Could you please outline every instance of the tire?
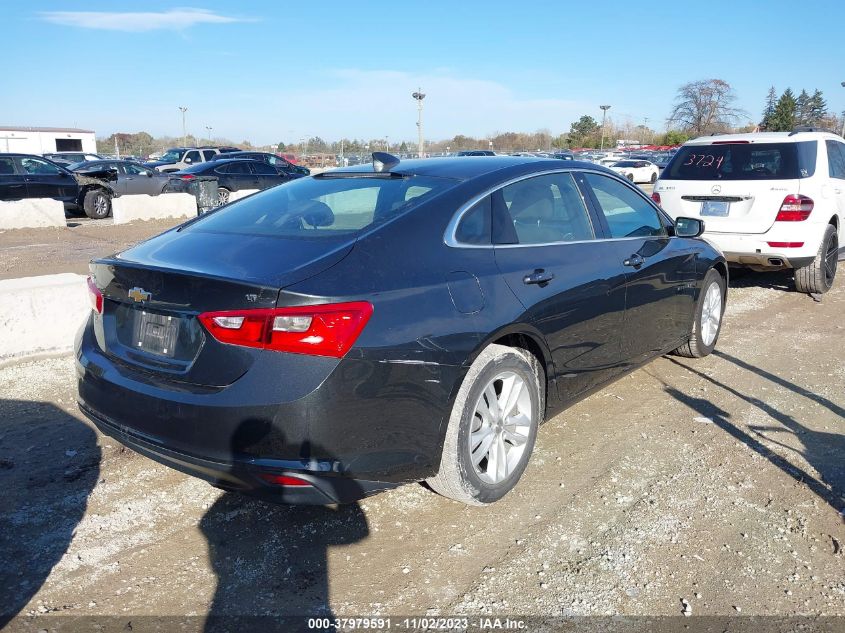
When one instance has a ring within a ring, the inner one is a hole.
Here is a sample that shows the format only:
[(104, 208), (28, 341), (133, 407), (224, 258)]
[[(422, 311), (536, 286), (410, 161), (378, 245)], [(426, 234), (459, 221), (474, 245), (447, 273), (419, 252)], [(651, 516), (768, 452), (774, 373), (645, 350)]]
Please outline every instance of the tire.
[(83, 201), (83, 208), (87, 216), (92, 219), (103, 219), (107, 217), (111, 214), (111, 197), (108, 193), (101, 189), (92, 189), (85, 193)]
[[(484, 349), (471, 366), (457, 394), (447, 429), (439, 472), (426, 482), (439, 494), (470, 505), (485, 505), (495, 502), (513, 489), (524, 471), (534, 447), (538, 427), (545, 410), (545, 375), (540, 364), (534, 356), (525, 350), (493, 344)], [(505, 398), (509, 384), (519, 399), (511, 399), (510, 415), (491, 414), (488, 405), (490, 392), (497, 398)], [(478, 448), (486, 441), (488, 447), (476, 453), (481, 459), (474, 465), (471, 453), (471, 442)], [(501, 470), (496, 469), (496, 463), (503, 465)], [(503, 451), (506, 459), (498, 459)]]
[(631, 173), (627, 175), (627, 179), (631, 182), (633, 183), (634, 181), (634, 177), (633, 173)]
[(229, 189), (222, 187), (218, 187), (218, 206), (222, 206), (228, 203), (231, 191)]
[[(683, 345), (674, 350), (675, 355), (691, 358), (700, 358), (709, 355), (715, 347), (721, 330), (722, 319), (725, 308), (726, 284), (725, 279), (714, 269), (710, 269), (706, 275), (698, 301), (695, 308), (695, 316), (689, 340)], [(714, 332), (711, 328), (715, 328)]]
[(838, 234), (835, 226), (828, 224), (825, 230), (823, 238), (815, 259), (808, 265), (795, 269), (794, 277), (796, 288), (799, 292), (811, 294), (823, 294), (830, 290), (834, 282), (838, 264)]
[(653, 184), (655, 183), (658, 177), (656, 173), (652, 173), (650, 180), (650, 183)]

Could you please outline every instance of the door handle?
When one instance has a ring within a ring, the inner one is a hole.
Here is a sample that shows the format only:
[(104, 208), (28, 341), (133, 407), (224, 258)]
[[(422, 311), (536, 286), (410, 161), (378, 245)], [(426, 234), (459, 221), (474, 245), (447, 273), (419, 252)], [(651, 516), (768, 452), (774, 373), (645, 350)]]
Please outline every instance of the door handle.
[(628, 258), (623, 261), (623, 265), (629, 267), (638, 268), (642, 266), (644, 262), (643, 257), (637, 254), (633, 254)]
[(543, 269), (536, 269), (533, 273), (524, 276), (523, 283), (530, 285), (534, 284), (543, 285), (554, 279), (554, 274), (550, 272), (547, 272)]

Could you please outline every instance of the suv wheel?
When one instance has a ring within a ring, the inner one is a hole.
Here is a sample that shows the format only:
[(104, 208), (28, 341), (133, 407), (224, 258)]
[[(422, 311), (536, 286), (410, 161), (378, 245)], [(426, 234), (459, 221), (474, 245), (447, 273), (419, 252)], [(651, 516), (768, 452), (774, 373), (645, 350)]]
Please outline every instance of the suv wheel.
[(437, 493), (471, 505), (485, 505), (500, 499), (516, 485), (526, 466), (532, 452), (538, 427), (544, 412), (544, 373), (536, 358), (526, 350), (493, 344), (485, 349), (472, 364), (461, 386), (455, 401), (447, 430), (439, 472), (427, 482)]
[(827, 225), (819, 250), (814, 260), (808, 265), (795, 269), (795, 282), (796, 288), (799, 292), (813, 294), (824, 294), (832, 287), (836, 274), (838, 262), (838, 234), (835, 226)]
[(705, 277), (695, 310), (695, 316), (689, 341), (674, 351), (677, 355), (690, 358), (699, 358), (709, 355), (715, 347), (721, 329), (722, 317), (724, 313), (726, 284), (724, 278), (716, 270), (710, 269)]
[(83, 208), (87, 216), (92, 219), (102, 219), (108, 217), (111, 212), (111, 198), (106, 192), (101, 189), (94, 189), (86, 192), (83, 201)]

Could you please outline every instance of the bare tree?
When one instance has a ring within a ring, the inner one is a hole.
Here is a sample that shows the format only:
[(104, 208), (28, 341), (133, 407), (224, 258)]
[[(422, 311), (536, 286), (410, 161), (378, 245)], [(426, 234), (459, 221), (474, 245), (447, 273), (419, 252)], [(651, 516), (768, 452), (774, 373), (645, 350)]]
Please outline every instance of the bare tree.
[(695, 134), (705, 134), (716, 132), (727, 131), (742, 117), (747, 115), (744, 111), (733, 106), (736, 97), (731, 86), (725, 81), (718, 79), (710, 79), (696, 81), (685, 84), (679, 88), (674, 107), (668, 121), (670, 126)]

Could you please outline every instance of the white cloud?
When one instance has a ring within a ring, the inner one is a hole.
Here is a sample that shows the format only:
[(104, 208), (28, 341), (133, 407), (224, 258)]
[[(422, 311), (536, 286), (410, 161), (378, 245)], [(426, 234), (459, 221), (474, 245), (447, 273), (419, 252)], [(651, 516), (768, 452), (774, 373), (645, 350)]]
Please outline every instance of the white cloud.
[(179, 8), (160, 12), (105, 12), (63, 11), (43, 12), (39, 14), (43, 20), (61, 25), (92, 29), (132, 32), (141, 32), (155, 30), (183, 30), (198, 24), (208, 23), (216, 24), (251, 21), (247, 19), (220, 15), (208, 10), (193, 8)]

